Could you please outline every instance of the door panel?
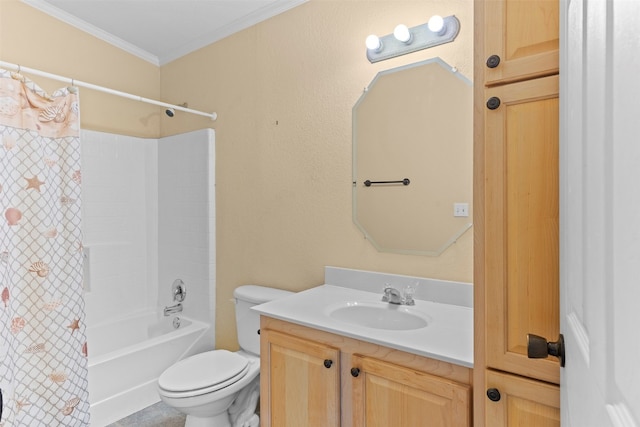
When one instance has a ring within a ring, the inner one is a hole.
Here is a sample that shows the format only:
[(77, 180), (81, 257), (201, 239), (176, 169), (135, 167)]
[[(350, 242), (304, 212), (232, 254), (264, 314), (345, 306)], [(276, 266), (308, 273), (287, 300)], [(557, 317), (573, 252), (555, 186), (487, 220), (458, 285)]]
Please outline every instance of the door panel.
[(499, 107), (485, 111), (486, 219), (486, 274), (487, 366), (559, 384), (559, 364), (556, 358), (532, 360), (527, 358), (527, 334), (531, 333), (555, 340), (559, 334), (558, 170), (558, 131), (559, 125), (558, 76), (552, 76), (486, 89), (486, 99), (499, 99)]
[(413, 427), (425, 424), (426, 419), (430, 427), (462, 427), (470, 425), (470, 412), (471, 390), (470, 386), (414, 370), (367, 357), (352, 356), (352, 365), (359, 370), (352, 382), (353, 392), (353, 400), (352, 404), (354, 417), (353, 425), (364, 427)]
[(567, 347), (567, 361), (562, 373), (562, 425), (580, 427), (587, 425), (631, 427), (640, 426), (640, 376), (637, 365), (640, 355), (637, 327), (640, 322), (638, 272), (640, 260), (640, 193), (637, 188), (640, 181), (640, 119), (640, 87), (637, 82), (637, 71), (640, 67), (640, 57), (630, 53), (632, 46), (637, 46), (637, 18), (640, 14), (640, 3), (633, 1), (570, 0), (562, 3), (561, 39), (562, 99), (566, 101), (561, 110), (561, 219), (561, 302), (561, 324)]
[(560, 392), (558, 386), (503, 373), (487, 371), (487, 388), (499, 391), (499, 399), (488, 403), (486, 407), (486, 426), (530, 427), (560, 427)]
[(485, 84), (489, 85), (533, 78), (558, 73), (558, 50), (559, 0), (505, 0), (497, 1), (493, 0), (484, 2), (486, 11), (485, 52), (487, 56), (496, 55), (500, 57), (500, 62), (495, 68), (485, 68)]
[[(339, 353), (337, 349), (311, 341), (301, 339), (269, 330), (263, 330), (261, 339), (264, 340), (268, 359), (260, 367), (268, 370), (268, 382), (263, 383), (261, 398), (264, 402), (269, 423), (265, 424), (264, 417), (262, 425), (269, 425), (273, 427), (287, 427), (314, 426), (319, 427), (340, 426)], [(296, 402), (295, 406), (287, 402)]]

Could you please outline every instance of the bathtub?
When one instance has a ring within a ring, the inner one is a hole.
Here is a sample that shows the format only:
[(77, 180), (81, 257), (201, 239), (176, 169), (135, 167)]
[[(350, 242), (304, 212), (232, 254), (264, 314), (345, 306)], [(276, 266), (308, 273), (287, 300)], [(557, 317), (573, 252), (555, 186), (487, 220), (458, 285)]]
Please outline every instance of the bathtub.
[[(156, 386), (158, 377), (167, 368), (190, 353), (189, 351), (208, 329), (208, 324), (179, 316), (160, 316), (154, 311), (148, 311), (87, 328), (89, 379), (89, 398), (91, 406), (91, 427), (103, 427), (159, 401), (159, 397)], [(173, 325), (173, 321), (176, 317), (180, 318), (180, 326), (176, 329)]]

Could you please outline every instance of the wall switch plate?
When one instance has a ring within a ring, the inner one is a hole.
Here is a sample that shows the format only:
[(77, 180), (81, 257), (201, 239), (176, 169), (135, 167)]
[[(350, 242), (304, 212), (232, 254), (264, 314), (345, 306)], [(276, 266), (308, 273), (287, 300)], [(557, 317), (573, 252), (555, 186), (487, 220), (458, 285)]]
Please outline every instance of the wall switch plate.
[(453, 216), (456, 217), (468, 217), (469, 215), (469, 204), (467, 203), (454, 203), (454, 209)]

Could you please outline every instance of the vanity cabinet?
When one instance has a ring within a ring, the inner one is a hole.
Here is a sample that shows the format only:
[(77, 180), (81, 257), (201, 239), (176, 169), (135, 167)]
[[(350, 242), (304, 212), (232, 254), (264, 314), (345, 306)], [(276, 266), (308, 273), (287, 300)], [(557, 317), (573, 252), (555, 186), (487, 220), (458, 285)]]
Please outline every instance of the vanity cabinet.
[(353, 425), (372, 427), (405, 426), (423, 426), (427, 419), (429, 427), (470, 426), (470, 405), (471, 393), (470, 386), (425, 373), (421, 371), (393, 364), (374, 358), (353, 356), (351, 375), (357, 379), (352, 380), (352, 391)]
[(335, 426), (372, 427), (414, 427), (420, 425), (439, 426), (462, 427), (471, 425), (471, 369), (428, 358), (271, 318), (261, 316), (261, 427)]
[[(339, 398), (340, 394), (339, 385), (339, 350), (330, 346), (267, 329), (261, 329), (261, 339), (265, 344), (266, 353), (260, 352), (268, 356), (269, 363), (261, 365), (261, 377), (262, 385), (268, 384), (268, 390), (261, 392), (261, 404), (265, 404), (270, 409), (261, 411), (261, 414), (269, 413), (270, 422), (266, 424), (263, 417), (262, 426), (309, 426), (328, 427), (340, 425)], [(265, 383), (265, 378), (269, 378), (269, 382)]]
[(474, 320), (475, 326), (474, 425), (478, 427), (527, 426), (559, 426), (559, 389), (560, 365), (557, 358), (529, 359), (527, 355), (528, 334), (540, 335), (553, 342), (559, 337), (559, 185), (559, 0), (482, 0), (474, 3), (475, 40), (474, 199)]
[(483, 38), (485, 53), (482, 64), (485, 68), (484, 81), (487, 86), (534, 78), (558, 73), (559, 65), (559, 0), (491, 0), (482, 2), (485, 14)]

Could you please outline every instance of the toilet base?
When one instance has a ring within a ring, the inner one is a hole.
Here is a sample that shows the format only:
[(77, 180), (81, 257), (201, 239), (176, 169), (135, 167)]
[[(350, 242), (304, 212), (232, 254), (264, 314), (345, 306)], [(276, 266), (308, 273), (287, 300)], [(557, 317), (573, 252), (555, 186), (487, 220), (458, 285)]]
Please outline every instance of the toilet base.
[(203, 418), (187, 415), (185, 425), (185, 427), (231, 427), (231, 424), (228, 413), (226, 411), (216, 416)]
[[(229, 419), (228, 414), (225, 418), (224, 413), (219, 416), (215, 417), (203, 418), (192, 416), (187, 416), (186, 418), (185, 427), (233, 427)], [(248, 422), (251, 427), (259, 427), (260, 423), (258, 414), (254, 414), (254, 415)]]

